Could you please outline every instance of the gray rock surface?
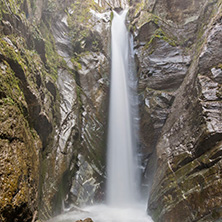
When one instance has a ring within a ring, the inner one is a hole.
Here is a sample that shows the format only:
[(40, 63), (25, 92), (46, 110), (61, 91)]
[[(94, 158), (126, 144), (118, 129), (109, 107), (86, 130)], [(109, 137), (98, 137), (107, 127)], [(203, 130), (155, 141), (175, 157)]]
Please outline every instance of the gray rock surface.
[(221, 217), (221, 198), (219, 194), (221, 185), (220, 175), (221, 159), (221, 120), (220, 73), (221, 51), (216, 49), (220, 43), (220, 27), (220, 15), (221, 8), (219, 8), (211, 18), (208, 26), (203, 35), (202, 47), (198, 43), (190, 66), (182, 84), (175, 95), (174, 101), (167, 119), (162, 129), (161, 134), (156, 146), (157, 158), (157, 167), (152, 188), (149, 204), (149, 209), (152, 214), (155, 221), (180, 221), (182, 217), (182, 221), (215, 221)]
[[(72, 32), (67, 14), (62, 13), (57, 16), (52, 26), (52, 31), (55, 41), (56, 49), (59, 55), (64, 59), (66, 66), (58, 69), (57, 87), (59, 92), (59, 109), (60, 117), (54, 128), (52, 142), (49, 144), (47, 156), (44, 160), (45, 164), (49, 163), (55, 167), (47, 167), (44, 180), (42, 192), (43, 192), (41, 215), (44, 218), (48, 218), (47, 214), (60, 213), (63, 205), (68, 208), (73, 204), (79, 206), (86, 204), (92, 204), (94, 200), (102, 198), (102, 189), (104, 181), (104, 155), (105, 149), (104, 142), (105, 138), (106, 108), (107, 89), (109, 68), (108, 61), (107, 46), (109, 30), (110, 13), (101, 13), (90, 10), (90, 20), (84, 22), (93, 24), (93, 29), (90, 30), (90, 36), (86, 35), (81, 41), (80, 48), (74, 48), (78, 45), (75, 42), (73, 47), (73, 41), (78, 41), (78, 39), (72, 39)], [(69, 16), (74, 15), (72, 9), (68, 7)], [(87, 27), (82, 26), (88, 34)], [(103, 42), (99, 39), (103, 37)], [(94, 41), (96, 45), (93, 45)]]

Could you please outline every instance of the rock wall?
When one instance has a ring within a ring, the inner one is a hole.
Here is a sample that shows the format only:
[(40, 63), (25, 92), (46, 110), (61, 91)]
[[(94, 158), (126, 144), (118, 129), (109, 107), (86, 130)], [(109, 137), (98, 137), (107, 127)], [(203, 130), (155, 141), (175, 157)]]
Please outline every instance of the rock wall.
[(28, 2), (14, 2), (8, 1), (7, 5), (1, 1), (1, 14), (0, 59), (0, 120), (1, 124), (0, 135), (0, 170), (1, 174), (0, 193), (0, 221), (32, 221), (37, 217), (39, 198), (39, 180), (40, 158), (41, 151), (46, 142), (47, 137), (52, 130), (52, 124), (50, 121), (53, 117), (52, 110), (55, 94), (47, 86), (53, 82), (52, 77), (48, 75), (39, 54), (34, 51), (35, 47), (39, 47), (39, 42), (34, 34), (35, 29), (29, 29), (25, 16), (25, 11), (19, 12), (19, 8), (26, 8), (27, 12), (29, 11)]
[(92, 203), (94, 199), (102, 200), (104, 179), (105, 143), (108, 83), (109, 67), (109, 39), (110, 11), (103, 13), (104, 9), (92, 1), (77, 1), (73, 3), (69, 1), (26, 1), (1, 1), (1, 23), (0, 27), (1, 33), (1, 49), (0, 53), (1, 69), (0, 95), (1, 103), (1, 129), (0, 133), (1, 155), (1, 163), (0, 168), (2, 177), (1, 190), (0, 217), (2, 221), (33, 221), (38, 218), (47, 219), (53, 215), (62, 212), (64, 204), (68, 208), (72, 204), (79, 205)]
[(86, 204), (92, 204), (94, 200), (101, 200), (103, 195), (105, 164), (104, 165), (105, 157), (106, 122), (109, 66), (109, 46), (108, 42), (109, 36), (110, 12), (103, 14), (103, 9), (96, 5), (93, 10), (89, 5), (90, 1), (82, 2), (80, 1), (75, 3), (66, 5), (66, 12), (62, 12), (53, 17), (51, 26), (57, 52), (64, 60), (67, 66), (58, 69), (57, 87), (60, 95), (60, 118), (59, 122), (55, 127), (55, 131), (51, 142), (44, 153), (43, 180), (43, 185), (41, 215), (42, 219), (47, 219), (48, 217), (62, 212), (62, 207), (70, 208), (74, 205), (79, 206)]
[(221, 98), (220, 94), (221, 84), (221, 39), (221, 1), (158, 1), (134, 2), (134, 6), (131, 10), (132, 31), (135, 36), (135, 46), (137, 58), (139, 81), (139, 88), (141, 96), (141, 145), (146, 153), (144, 164), (145, 168), (144, 173), (148, 179), (152, 178), (153, 164), (149, 164), (155, 161), (155, 168), (149, 202), (149, 212), (155, 221), (216, 221), (221, 218), (221, 197), (220, 193), (221, 181), (220, 177), (221, 121)]

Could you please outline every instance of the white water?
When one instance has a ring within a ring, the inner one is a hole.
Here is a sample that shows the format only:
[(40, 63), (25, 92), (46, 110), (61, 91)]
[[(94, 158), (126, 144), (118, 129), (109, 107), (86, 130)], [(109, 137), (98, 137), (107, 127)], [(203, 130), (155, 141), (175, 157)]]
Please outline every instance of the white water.
[(136, 168), (137, 168), (135, 146), (135, 141), (132, 139), (135, 138), (135, 131), (132, 130), (132, 126), (133, 118), (131, 108), (130, 99), (134, 98), (130, 94), (128, 83), (128, 73), (130, 73), (128, 69), (130, 60), (128, 60), (129, 50), (128, 48), (129, 44), (128, 33), (125, 24), (125, 18), (127, 11), (122, 11), (124, 12), (120, 15), (114, 12), (114, 17), (112, 23), (112, 56), (111, 79), (110, 104), (109, 117), (108, 147), (107, 162), (108, 162), (107, 169), (107, 205), (99, 205), (83, 208), (83, 212), (71, 212), (64, 214), (52, 219), (53, 222), (73, 222), (80, 219), (84, 219), (90, 217), (95, 222), (152, 222), (152, 220), (146, 213), (146, 204), (141, 202), (139, 199), (138, 190), (138, 178)]
[(152, 219), (146, 215), (144, 205), (137, 205), (136, 207), (132, 208), (113, 208), (106, 205), (94, 205), (96, 206), (87, 207), (82, 210), (85, 212), (70, 212), (51, 219), (51, 220), (47, 222), (74, 222), (81, 219), (83, 220), (87, 218), (91, 218), (94, 222), (152, 222)]
[(109, 114), (108, 146), (107, 159), (107, 200), (109, 205), (114, 206), (122, 206), (131, 205), (135, 203), (137, 197), (136, 174), (136, 168), (135, 153), (133, 149), (132, 130), (131, 122), (132, 118), (131, 116), (129, 98), (130, 98), (128, 84), (128, 57), (129, 53), (128, 46), (129, 45), (128, 32), (125, 25), (125, 18), (127, 11), (123, 11), (121, 15), (115, 12), (114, 13), (114, 17), (112, 23), (112, 55), (111, 78), (110, 103)]

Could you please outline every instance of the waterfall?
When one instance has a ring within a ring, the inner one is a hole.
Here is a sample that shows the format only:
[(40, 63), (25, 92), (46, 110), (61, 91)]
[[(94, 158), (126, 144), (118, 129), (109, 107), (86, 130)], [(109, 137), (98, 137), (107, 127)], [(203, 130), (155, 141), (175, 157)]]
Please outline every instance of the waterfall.
[(137, 194), (136, 177), (136, 165), (132, 127), (132, 115), (130, 101), (130, 95), (128, 73), (128, 67), (129, 61), (128, 57), (129, 53), (129, 41), (128, 37), (129, 35), (125, 23), (125, 19), (127, 12), (126, 10), (119, 14), (113, 11), (114, 17), (112, 23), (112, 34), (111, 49), (112, 55), (111, 78), (110, 100), (109, 117), (108, 142), (107, 167), (107, 200), (108, 204), (117, 206), (118, 205), (127, 205), (135, 203)]
[(138, 197), (139, 184), (139, 179), (137, 175), (136, 146), (135, 135), (137, 130), (134, 126), (134, 131), (132, 128), (138, 120), (135, 115), (138, 112), (136, 107), (138, 102), (136, 96), (131, 92), (136, 86), (136, 82), (133, 76), (130, 63), (131, 63), (130, 54), (132, 54), (129, 47), (129, 35), (125, 25), (125, 18), (128, 11), (124, 11), (120, 14), (114, 12), (114, 17), (112, 23), (112, 56), (111, 79), (109, 117), (108, 141), (107, 164), (107, 204), (96, 205), (83, 208), (83, 211), (75, 212), (71, 212), (52, 219), (51, 222), (69, 222), (90, 217), (96, 222), (153, 222), (151, 218), (146, 214), (146, 205)]

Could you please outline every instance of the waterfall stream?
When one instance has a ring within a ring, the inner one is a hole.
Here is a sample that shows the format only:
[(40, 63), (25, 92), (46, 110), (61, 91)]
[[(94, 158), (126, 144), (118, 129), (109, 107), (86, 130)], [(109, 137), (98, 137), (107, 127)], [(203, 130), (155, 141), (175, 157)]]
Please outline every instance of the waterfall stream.
[(112, 23), (112, 56), (111, 79), (110, 101), (109, 116), (108, 145), (107, 172), (108, 177), (107, 182), (107, 200), (109, 205), (121, 206), (122, 205), (130, 205), (135, 203), (137, 194), (136, 177), (136, 168), (135, 153), (133, 149), (134, 140), (133, 139), (131, 119), (132, 121), (132, 115), (130, 101), (130, 91), (128, 85), (128, 58), (129, 53), (128, 44), (129, 46), (128, 32), (125, 25), (125, 17), (127, 12), (126, 10), (119, 14), (113, 11), (114, 17)]
[(132, 104), (131, 99), (133, 103), (137, 103), (130, 89), (133, 89), (132, 76), (130, 78), (129, 62), (130, 64), (129, 56), (130, 52), (129, 47), (129, 34), (125, 25), (126, 10), (125, 10), (119, 14), (115, 12), (112, 23), (112, 55), (111, 78), (110, 98), (109, 117), (108, 142), (107, 161), (107, 175), (106, 204), (100, 205), (96, 205), (83, 208), (81, 212), (71, 212), (64, 214), (52, 219), (53, 222), (74, 222), (80, 219), (91, 218), (95, 222), (152, 222), (152, 220), (146, 213), (146, 203), (143, 203), (139, 198), (139, 185), (138, 187), (139, 179), (137, 170), (135, 132), (132, 127), (136, 117), (133, 117), (133, 107), (137, 104)]

